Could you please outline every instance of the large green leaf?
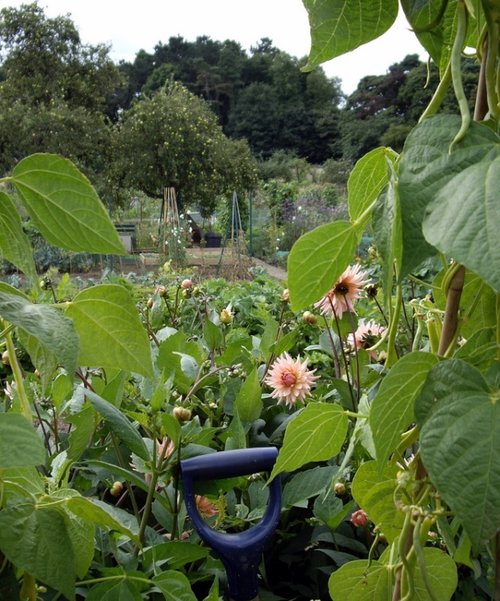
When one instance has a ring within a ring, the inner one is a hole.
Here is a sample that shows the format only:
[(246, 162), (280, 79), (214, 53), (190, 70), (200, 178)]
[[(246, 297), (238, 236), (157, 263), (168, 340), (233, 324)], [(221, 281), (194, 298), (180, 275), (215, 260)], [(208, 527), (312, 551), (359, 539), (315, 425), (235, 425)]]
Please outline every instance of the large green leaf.
[(336, 466), (318, 466), (308, 470), (298, 472), (285, 485), (283, 491), (283, 500), (282, 504), (284, 508), (295, 506), (307, 506), (307, 501), (312, 497), (317, 495), (331, 485), (332, 478), (338, 470)]
[(310, 462), (328, 460), (339, 453), (346, 436), (348, 424), (348, 419), (341, 407), (335, 404), (317, 402), (309, 404), (299, 415), (290, 422), (286, 430), (283, 445), (271, 474), (271, 480), (280, 473), (286, 471), (292, 471)]
[(92, 391), (85, 389), (84, 393), (90, 401), (95, 409), (104, 419), (110, 428), (116, 435), (127, 447), (131, 451), (146, 461), (151, 460), (150, 454), (147, 447), (139, 433), (121, 411), (113, 405)]
[(47, 347), (42, 344), (38, 339), (21, 328), (18, 328), (18, 340), (27, 352), (34, 367), (38, 370), (42, 388), (42, 393), (46, 394), (53, 380), (53, 378), (60, 362), (55, 354)]
[(106, 582), (100, 583), (93, 587), (92, 588), (86, 598), (86, 601), (142, 601), (143, 598), (132, 580), (128, 580), (125, 575), (122, 579), (116, 582)]
[(189, 581), (185, 575), (180, 572), (172, 570), (168, 570), (152, 579), (155, 585), (163, 594), (167, 601), (196, 601), (196, 597), (192, 591)]
[(450, 145), (460, 126), (460, 118), (454, 115), (438, 115), (426, 119), (411, 132), (405, 144), (399, 167), (399, 190), (402, 214), (403, 244), (402, 276), (406, 275), (419, 265), (422, 261), (436, 252), (423, 236), (422, 225), (427, 207), (453, 178), (472, 165), (480, 162), (488, 156), (496, 157), (499, 138), (492, 130), (478, 123), (473, 123), (462, 141), (455, 145), (450, 153)]
[(80, 496), (69, 496), (66, 501), (66, 505), (69, 510), (77, 516), (86, 521), (108, 530), (119, 532), (133, 540), (139, 542), (138, 534), (139, 530), (137, 523), (134, 517), (126, 511), (103, 502), (97, 499), (92, 499)]
[(395, 20), (398, 12), (398, 0), (303, 0), (303, 4), (308, 11), (312, 45), (306, 69), (311, 69), (322, 63), (352, 50), (378, 37), (388, 30)]
[[(383, 564), (377, 561), (356, 560), (345, 564), (331, 574), (329, 581), (329, 591), (333, 601), (391, 601), (392, 597), (394, 566)], [(451, 557), (438, 549), (432, 548), (423, 548), (423, 556), (429, 582), (435, 598), (441, 601), (450, 601), (457, 585), (457, 572), (455, 563)], [(420, 570), (416, 567), (414, 575), (414, 590), (413, 601), (432, 601), (424, 583)]]
[(440, 360), (434, 355), (423, 352), (413, 352), (401, 358), (384, 378), (372, 402), (369, 418), (376, 450), (378, 462), (381, 468), (399, 443), (401, 435), (414, 419), (414, 401), (421, 389), (429, 371)]
[(167, 563), (171, 569), (176, 569), (193, 562), (207, 557), (209, 550), (207, 547), (202, 547), (197, 544), (190, 543), (186, 541), (168, 541), (151, 547), (144, 552), (143, 557), (144, 564), (153, 566), (155, 563), (158, 567), (163, 562)]
[(34, 224), (50, 243), (70, 250), (112, 254), (126, 254), (123, 245), (104, 207), (87, 178), (68, 160), (57, 155), (47, 154), (35, 154), (23, 160), (14, 168), (11, 180), (15, 186)]
[(488, 156), (480, 162), (472, 165), (458, 174), (439, 190), (433, 201), (428, 204), (423, 223), (423, 233), (429, 243), (482, 277), (496, 292), (500, 292), (500, 247), (497, 238), (500, 221), (500, 204), (497, 200), (500, 180), (500, 144), (496, 146), (497, 157)]
[(24, 467), (41, 465), (45, 464), (46, 458), (46, 451), (42, 440), (34, 429), (32, 425), (23, 415), (15, 413), (0, 413), (0, 468)]
[(366, 560), (357, 560), (346, 563), (337, 570), (332, 573), (329, 580), (329, 590), (332, 601), (392, 601), (392, 568), (375, 561), (371, 561), (369, 565)]
[(350, 218), (354, 221), (360, 218), (369, 208), (379, 195), (388, 182), (389, 176), (388, 161), (394, 162), (397, 157), (396, 153), (389, 148), (381, 147), (373, 150), (362, 157), (355, 165), (349, 177), (348, 184), (348, 204)]
[(71, 373), (75, 370), (79, 345), (78, 336), (71, 321), (58, 310), (50, 306), (34, 304), (21, 296), (8, 294), (0, 291), (0, 316), (34, 336), (40, 343), (56, 356), (60, 363)]
[(24, 502), (4, 508), (0, 513), (0, 549), (6, 557), (19, 569), (24, 570), (33, 575), (36, 579), (62, 593), (70, 600), (74, 599), (75, 567), (75, 561), (73, 549), (63, 513), (55, 508), (37, 505), (33, 502)]
[(33, 258), (31, 245), (27, 236), (23, 231), (21, 219), (17, 210), (13, 202), (5, 192), (0, 191), (0, 254), (28, 276), (35, 280), (37, 275), (35, 264)]
[(67, 315), (72, 319), (80, 337), (80, 346), (79, 365), (97, 366), (107, 368), (117, 368), (151, 377), (153, 373), (150, 344), (147, 334), (141, 322), (134, 302), (127, 290), (119, 285), (107, 284), (89, 288), (80, 292), (68, 306)]
[(373, 229), (376, 245), (381, 258), (382, 274), (382, 286), (384, 294), (384, 303), (386, 312), (389, 313), (390, 305), (392, 298), (392, 293), (395, 268), (399, 269), (402, 261), (402, 224), (398, 182), (394, 174), (385, 190), (379, 195), (373, 211)]
[(234, 403), (234, 407), (238, 414), (240, 419), (244, 421), (252, 421), (256, 419), (260, 416), (262, 409), (262, 392), (256, 367), (247, 377), (241, 386)]
[(454, 359), (439, 364), (430, 371), (426, 382), (415, 404), (416, 418), (421, 425), (420, 448), (423, 462), (440, 494), (462, 522), (475, 548), (482, 542), (490, 539), (500, 527), (500, 461), (500, 389), (491, 387), (478, 370), (461, 360)]
[(442, 75), (449, 61), (456, 30), (456, 22), (455, 17), (457, 0), (449, 0), (445, 2), (440, 0), (401, 0), (401, 4), (409, 23), (415, 30), (418, 40), (428, 52)]
[(395, 465), (386, 465), (382, 472), (376, 461), (367, 461), (359, 467), (352, 482), (352, 495), (358, 505), (364, 509), (372, 521), (377, 525), (391, 543), (400, 533), (404, 519), (404, 514), (396, 509), (394, 502), (394, 493), (397, 481), (396, 477), (398, 469)]
[(333, 223), (320, 226), (304, 235), (294, 244), (288, 258), (288, 269), (290, 298), (293, 310), (298, 311), (319, 300), (334, 284), (352, 259), (361, 234), (351, 223), (344, 221), (338, 221)]

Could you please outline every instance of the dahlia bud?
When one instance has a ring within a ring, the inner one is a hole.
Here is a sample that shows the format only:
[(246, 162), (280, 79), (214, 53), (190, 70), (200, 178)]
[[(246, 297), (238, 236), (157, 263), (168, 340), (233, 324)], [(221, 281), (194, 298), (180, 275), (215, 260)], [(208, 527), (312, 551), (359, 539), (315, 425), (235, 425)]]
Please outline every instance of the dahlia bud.
[(308, 324), (312, 325), (316, 324), (317, 320), (316, 316), (311, 312), (309, 311), (305, 311), (302, 316), (303, 321)]
[(354, 512), (353, 513), (350, 520), (353, 525), (358, 526), (364, 527), (367, 525), (368, 521), (368, 517), (365, 511), (364, 511), (360, 509)]
[(346, 488), (344, 483), (340, 482), (336, 482), (334, 486), (334, 490), (335, 494), (339, 496), (343, 496), (346, 492)]
[(115, 481), (112, 485), (110, 489), (110, 494), (115, 497), (117, 497), (121, 495), (124, 489), (124, 487), (123, 483), (119, 481)]
[(288, 290), (287, 288), (283, 290), (281, 297), (282, 301), (287, 302), (289, 302), (289, 297), (290, 299), (289, 292), (289, 288)]
[(233, 314), (230, 309), (231, 308), (226, 308), (221, 311), (221, 312), (219, 316), (221, 323), (225, 324), (226, 325), (230, 324), (233, 320)]
[(190, 289), (193, 287), (193, 283), (191, 279), (184, 279), (181, 283), (181, 288), (185, 290)]
[(147, 307), (150, 311), (153, 308), (154, 302), (152, 298), (149, 298), (147, 301)]
[(178, 421), (182, 422), (189, 421), (191, 418), (191, 412), (192, 411), (187, 408), (179, 406), (175, 406), (173, 410), (173, 415)]
[(10, 359), (8, 351), (4, 351), (2, 354), (2, 363), (7, 366), (11, 365), (10, 364)]

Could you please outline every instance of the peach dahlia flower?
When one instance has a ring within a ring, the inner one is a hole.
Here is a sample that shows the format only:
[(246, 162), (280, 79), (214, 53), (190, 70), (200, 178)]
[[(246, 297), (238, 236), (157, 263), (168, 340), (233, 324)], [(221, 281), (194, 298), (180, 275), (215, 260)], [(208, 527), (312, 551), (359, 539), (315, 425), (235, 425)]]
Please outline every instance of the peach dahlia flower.
[(335, 283), (332, 289), (314, 305), (323, 315), (334, 314), (341, 320), (344, 312), (354, 312), (354, 302), (359, 298), (364, 285), (369, 282), (364, 271), (360, 268), (359, 264), (354, 266), (350, 266), (346, 269)]
[(297, 400), (304, 402), (305, 397), (309, 394), (312, 385), (317, 378), (314, 374), (315, 370), (307, 370), (308, 360), (293, 359), (285, 352), (278, 358), (273, 363), (264, 382), (274, 389), (271, 396), (279, 401), (276, 402), (292, 407)]
[[(372, 320), (365, 322), (364, 320), (360, 320), (357, 328), (353, 335), (352, 333), (348, 335), (347, 340), (348, 345), (353, 349), (355, 348), (360, 349), (367, 349), (373, 346), (378, 339), (385, 333), (385, 327), (381, 326)], [(370, 353), (371, 357), (375, 355), (375, 353)]]

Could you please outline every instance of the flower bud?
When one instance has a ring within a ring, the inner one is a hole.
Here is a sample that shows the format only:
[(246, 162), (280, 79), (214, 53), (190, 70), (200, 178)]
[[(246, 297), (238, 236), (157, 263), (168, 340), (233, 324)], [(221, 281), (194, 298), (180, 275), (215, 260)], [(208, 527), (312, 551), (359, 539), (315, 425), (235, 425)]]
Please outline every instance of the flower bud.
[(187, 408), (179, 406), (175, 406), (173, 410), (173, 415), (178, 421), (182, 422), (189, 421), (191, 418), (191, 412), (192, 411)]
[(283, 290), (281, 298), (283, 302), (289, 302), (289, 297), (290, 299), (289, 292), (289, 288), (288, 290), (287, 288)]
[(124, 487), (123, 483), (119, 481), (115, 481), (112, 485), (110, 489), (110, 494), (115, 497), (117, 497), (121, 495), (124, 489)]
[(152, 298), (149, 298), (147, 301), (147, 307), (150, 311), (153, 308), (154, 302)]
[(10, 359), (8, 351), (7, 350), (2, 353), (2, 363), (7, 366), (11, 365), (10, 364)]
[(230, 309), (226, 308), (221, 311), (221, 312), (219, 316), (221, 323), (227, 325), (233, 322), (233, 314)]
[(190, 289), (193, 287), (193, 283), (191, 279), (184, 279), (181, 283), (181, 288), (185, 290)]
[(346, 492), (346, 488), (344, 483), (340, 482), (336, 482), (334, 486), (334, 490), (335, 494), (339, 496), (343, 496)]
[(317, 320), (316, 316), (311, 312), (309, 311), (305, 311), (302, 316), (303, 321), (308, 324), (312, 325), (316, 324)]
[(354, 512), (353, 513), (350, 520), (353, 525), (358, 526), (364, 527), (367, 525), (368, 521), (368, 517), (365, 511), (364, 511), (360, 509)]

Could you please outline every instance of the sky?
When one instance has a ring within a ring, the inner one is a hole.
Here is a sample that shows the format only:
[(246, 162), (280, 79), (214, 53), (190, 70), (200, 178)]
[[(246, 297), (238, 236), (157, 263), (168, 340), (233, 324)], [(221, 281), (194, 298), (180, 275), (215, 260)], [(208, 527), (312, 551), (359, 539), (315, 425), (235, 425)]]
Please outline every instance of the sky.
[[(115, 63), (120, 60), (133, 61), (136, 53), (141, 49), (151, 53), (158, 42), (168, 42), (169, 37), (179, 35), (188, 41), (193, 41), (199, 36), (205, 35), (217, 41), (236, 40), (248, 52), (262, 37), (268, 37), (278, 49), (298, 58), (308, 55), (310, 47), (310, 35), (307, 14), (301, 0), (38, 0), (48, 17), (69, 14), (77, 27), (84, 44), (106, 43), (111, 46), (110, 54)], [(423, 61), (427, 56), (413, 34), (409, 30), (404, 15), (400, 15), (392, 28), (379, 39), (322, 65), (328, 77), (340, 77), (342, 90), (349, 95), (363, 76), (384, 74), (391, 64), (398, 62), (411, 53), (418, 53)], [(32, 0), (0, 0), (0, 7), (11, 6), (17, 7)]]

